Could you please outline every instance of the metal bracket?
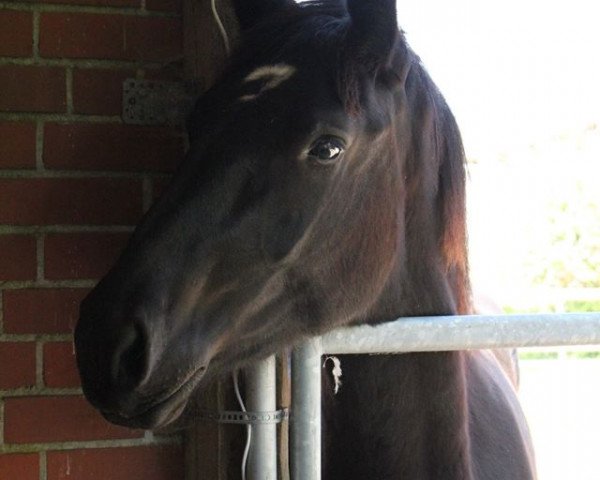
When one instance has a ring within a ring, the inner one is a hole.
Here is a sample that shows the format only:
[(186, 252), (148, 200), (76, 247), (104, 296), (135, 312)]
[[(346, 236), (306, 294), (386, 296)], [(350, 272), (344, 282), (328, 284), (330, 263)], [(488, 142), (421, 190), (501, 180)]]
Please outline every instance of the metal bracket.
[(124, 123), (136, 125), (171, 125), (182, 124), (185, 117), (193, 101), (193, 97), (187, 93), (183, 83), (146, 80), (142, 80), (130, 78), (123, 81), (123, 103), (122, 116)]

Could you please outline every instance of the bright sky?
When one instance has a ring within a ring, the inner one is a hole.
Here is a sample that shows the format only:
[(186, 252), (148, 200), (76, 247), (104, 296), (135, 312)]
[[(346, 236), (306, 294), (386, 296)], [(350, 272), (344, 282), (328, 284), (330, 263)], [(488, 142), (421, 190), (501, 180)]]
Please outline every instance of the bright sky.
[[(592, 0), (505, 0), (492, 2), (483, 0), (399, 0), (398, 19), (413, 49), (419, 54), (453, 110), (462, 132), (468, 159), (477, 163), (470, 165), (469, 208), (469, 226), (472, 278), (475, 287), (505, 305), (514, 305), (519, 294), (526, 303), (524, 309), (535, 305), (531, 291), (529, 264), (534, 261), (547, 265), (554, 261), (545, 252), (551, 252), (551, 217), (556, 216), (557, 204), (567, 198), (574, 213), (594, 205), (600, 210), (600, 5)], [(582, 220), (583, 232), (589, 242), (600, 244), (600, 226)], [(585, 128), (597, 124), (596, 130)]]
[(521, 142), (528, 142), (573, 127), (581, 127), (600, 120), (600, 6), (593, 0), (505, 0), (499, 1), (471, 0), (400, 0), (398, 4), (398, 19), (415, 51), (419, 54), (445, 95), (462, 128), (468, 155), (475, 156)]

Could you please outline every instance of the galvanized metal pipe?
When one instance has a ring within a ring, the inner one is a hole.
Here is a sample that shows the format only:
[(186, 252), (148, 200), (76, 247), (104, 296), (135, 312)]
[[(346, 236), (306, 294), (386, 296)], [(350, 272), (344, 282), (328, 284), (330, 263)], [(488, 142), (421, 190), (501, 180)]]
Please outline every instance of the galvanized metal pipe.
[(308, 341), (294, 351), (292, 366), (292, 410), (291, 435), (292, 480), (321, 480), (321, 357), (322, 353), (335, 354), (370, 354), (514, 347), (600, 344), (600, 313), (576, 313), (567, 314), (500, 315), (470, 316), (448, 316), (401, 318), (395, 321), (374, 326), (366, 325), (338, 330)]
[(321, 358), (322, 352), (320, 338), (317, 337), (307, 341), (292, 352), (292, 396), (290, 449), (292, 480), (321, 480)]
[[(252, 438), (248, 460), (247, 475), (249, 480), (277, 480), (277, 432), (275, 423), (252, 425)], [(264, 360), (258, 362), (245, 370), (246, 386), (246, 406), (249, 411), (258, 412), (272, 412), (276, 410), (276, 358), (272, 356)]]
[(322, 336), (322, 352), (330, 354), (368, 354), (402, 352), (439, 351), (514, 347), (600, 344), (600, 313), (574, 313), (568, 314), (494, 315), (450, 316), (401, 318), (395, 321), (374, 326), (364, 325), (335, 331)]

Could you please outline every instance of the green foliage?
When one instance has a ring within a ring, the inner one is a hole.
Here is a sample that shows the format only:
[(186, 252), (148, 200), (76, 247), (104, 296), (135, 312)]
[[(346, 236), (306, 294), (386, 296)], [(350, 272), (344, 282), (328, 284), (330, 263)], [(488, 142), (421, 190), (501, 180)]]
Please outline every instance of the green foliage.
[(590, 192), (579, 188), (573, 191), (577, 193), (567, 200), (561, 201), (550, 206), (549, 230), (550, 240), (548, 248), (532, 252), (529, 264), (538, 265), (533, 277), (533, 283), (550, 287), (581, 287), (596, 288), (600, 287), (600, 206), (588, 197)]
[(558, 359), (558, 352), (526, 352), (520, 351), (518, 355), (520, 360), (541, 360)]
[(565, 303), (565, 312), (600, 312), (600, 300), (567, 300)]
[(530, 242), (522, 265), (529, 284), (552, 288), (600, 288), (600, 163), (597, 158), (600, 153), (600, 130), (595, 123), (580, 131), (571, 131), (535, 146), (523, 158), (523, 171), (531, 182), (530, 195), (526, 205), (535, 207), (535, 216), (531, 216), (531, 210), (524, 210), (530, 215), (529, 224), (525, 225), (523, 231), (524, 241)]
[(502, 307), (503, 313), (508, 314), (526, 314), (549, 313), (554, 313), (556, 310), (554, 306), (545, 306), (543, 307), (539, 305), (535, 306), (531, 306), (526, 308), (515, 307), (510, 305), (506, 305)]
[[(519, 351), (518, 354), (519, 360), (527, 361), (530, 360), (555, 360), (559, 359), (559, 352), (555, 351)], [(567, 358), (572, 359), (600, 359), (600, 351), (568, 351), (566, 354)]]
[(569, 358), (584, 359), (600, 359), (600, 351), (575, 351), (573, 352), (568, 352), (567, 355)]

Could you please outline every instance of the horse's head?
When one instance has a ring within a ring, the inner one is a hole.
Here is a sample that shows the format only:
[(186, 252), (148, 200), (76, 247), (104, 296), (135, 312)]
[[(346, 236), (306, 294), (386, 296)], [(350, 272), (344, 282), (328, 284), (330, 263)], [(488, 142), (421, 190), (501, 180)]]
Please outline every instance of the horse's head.
[[(437, 93), (407, 95), (408, 83), (419, 84), (424, 73), (396, 27), (395, 0), (348, 0), (347, 6), (303, 5), (284, 0), (238, 0), (236, 7), (245, 41), (221, 80), (199, 100), (189, 125), (190, 151), (169, 187), (140, 223), (117, 264), (83, 302), (75, 337), (79, 367), (86, 396), (110, 420), (130, 426), (149, 427), (167, 424), (180, 414), (194, 388), (250, 360), (264, 357), (311, 334), (364, 319), (383, 293), (404, 248), (405, 227), (422, 207), (407, 211), (405, 204), (411, 196), (433, 209), (437, 201), (438, 165), (427, 171), (408, 158), (418, 149), (434, 159), (433, 133), (416, 135), (413, 122), (430, 122), (435, 113), (423, 98)], [(433, 218), (423, 221), (434, 226), (434, 210), (421, 209)], [(416, 77), (410, 80), (409, 71), (416, 65)], [(432, 227), (433, 238), (443, 235)]]

